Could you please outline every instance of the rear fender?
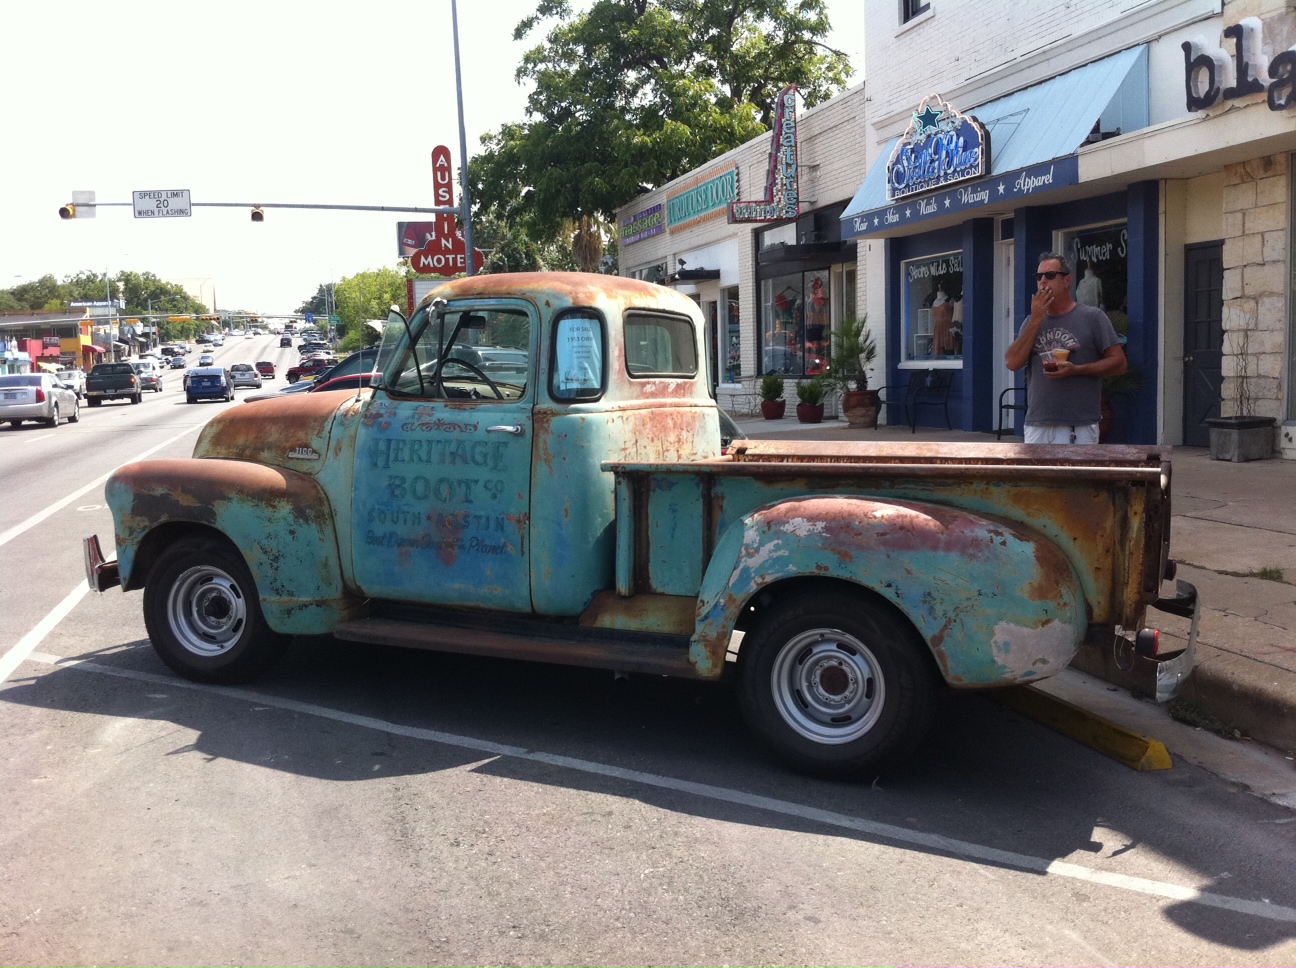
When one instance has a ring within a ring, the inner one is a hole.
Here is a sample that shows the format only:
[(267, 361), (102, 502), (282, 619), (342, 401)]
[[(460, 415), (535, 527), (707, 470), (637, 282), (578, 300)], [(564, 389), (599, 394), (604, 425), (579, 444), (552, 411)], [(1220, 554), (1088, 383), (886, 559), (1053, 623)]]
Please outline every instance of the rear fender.
[(123, 466), (109, 478), (104, 492), (114, 515), (117, 556), (123, 590), (144, 587), (152, 561), (176, 535), (206, 529), (222, 534), (239, 550), (253, 575), (267, 622), (277, 632), (300, 635), (326, 633), (355, 610), (357, 602), (345, 593), (340, 572), (333, 511), (316, 479), (295, 471), (242, 461), (192, 458), (148, 461)]
[(1046, 678), (1064, 669), (1087, 631), (1087, 610), (1077, 575), (1059, 549), (1045, 538), (1012, 523), (950, 507), (916, 502), (887, 502), (851, 497), (806, 497), (763, 506), (729, 527), (720, 538), (702, 583), (690, 658), (703, 676), (720, 675), (731, 634), (744, 607), (762, 590), (788, 579), (830, 578), (852, 582), (883, 597), (908, 618), (925, 642), (951, 686), (994, 686)]

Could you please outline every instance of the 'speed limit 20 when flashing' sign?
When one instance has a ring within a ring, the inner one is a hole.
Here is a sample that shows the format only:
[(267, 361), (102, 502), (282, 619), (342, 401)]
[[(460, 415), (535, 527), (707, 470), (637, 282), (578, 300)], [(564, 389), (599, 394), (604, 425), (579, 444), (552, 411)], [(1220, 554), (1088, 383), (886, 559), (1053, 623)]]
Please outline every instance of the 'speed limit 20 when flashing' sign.
[(134, 217), (139, 218), (186, 217), (191, 216), (190, 190), (160, 190), (156, 191), (133, 191), (133, 199)]

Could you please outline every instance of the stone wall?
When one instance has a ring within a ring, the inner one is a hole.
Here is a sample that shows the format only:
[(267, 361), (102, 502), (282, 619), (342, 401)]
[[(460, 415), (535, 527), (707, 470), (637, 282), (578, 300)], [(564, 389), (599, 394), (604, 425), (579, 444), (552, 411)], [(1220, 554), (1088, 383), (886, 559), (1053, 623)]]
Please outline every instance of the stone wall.
[(1225, 167), (1224, 211), (1223, 300), (1222, 416), (1239, 414), (1272, 417), (1282, 421), (1288, 323), (1289, 183), (1289, 162), (1286, 154), (1268, 156)]

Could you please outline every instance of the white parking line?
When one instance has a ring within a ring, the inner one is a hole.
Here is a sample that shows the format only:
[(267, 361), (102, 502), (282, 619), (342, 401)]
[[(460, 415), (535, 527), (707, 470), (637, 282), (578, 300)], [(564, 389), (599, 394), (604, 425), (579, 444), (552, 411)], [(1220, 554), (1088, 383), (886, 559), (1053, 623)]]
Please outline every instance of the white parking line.
[(68, 615), (90, 589), (84, 578), (62, 601), (0, 659), (0, 684), (2, 684), (14, 670), (61, 620)]
[(1198, 904), (1275, 921), (1296, 923), (1296, 908), (1221, 895), (1182, 885), (1099, 870), (1059, 860), (1028, 855), (864, 819), (804, 805), (708, 784), (699, 783), (433, 730), (413, 727), (239, 688), (208, 686), (166, 676), (108, 667), (98, 663), (34, 653), (30, 657), (34, 662), (213, 694), (391, 734), (447, 745), (480, 753), (557, 766), (577, 772), (601, 776), (793, 817), (909, 846), (923, 848), (975, 862), (985, 862), (1049, 876), (1078, 880), (1136, 893)]
[[(0, 547), (32, 527), (44, 520), (93, 489), (102, 485), (113, 471), (109, 471), (78, 490), (31, 516), (22, 522), (0, 533)], [(198, 428), (191, 427), (138, 455), (120, 466), (142, 460)]]

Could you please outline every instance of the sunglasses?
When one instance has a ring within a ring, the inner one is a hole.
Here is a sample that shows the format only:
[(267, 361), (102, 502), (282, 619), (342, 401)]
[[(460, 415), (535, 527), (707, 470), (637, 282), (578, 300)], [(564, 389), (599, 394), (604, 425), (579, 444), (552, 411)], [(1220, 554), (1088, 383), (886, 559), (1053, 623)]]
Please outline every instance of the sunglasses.
[(1060, 271), (1047, 271), (1043, 272), (1038, 272), (1034, 275), (1037, 281), (1044, 279), (1047, 279), (1051, 281), (1059, 277), (1063, 277), (1067, 275), (1067, 273)]

